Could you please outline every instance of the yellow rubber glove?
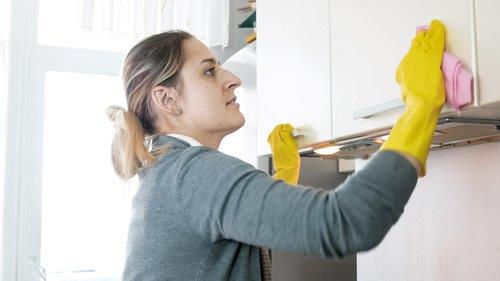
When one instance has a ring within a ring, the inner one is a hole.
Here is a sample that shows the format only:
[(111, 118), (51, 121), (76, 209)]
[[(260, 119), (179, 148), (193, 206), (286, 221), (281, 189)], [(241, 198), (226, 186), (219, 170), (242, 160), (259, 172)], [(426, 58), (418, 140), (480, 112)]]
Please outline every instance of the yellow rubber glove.
[(445, 101), (445, 90), (443, 82), (443, 75), (441, 69), (441, 64), (445, 41), (445, 28), (441, 22), (433, 20), (428, 30), (419, 32), (413, 40), (411, 48), (401, 61), (396, 73), (396, 79), (401, 86), (402, 97), (406, 105), (406, 110), (393, 127), (387, 141), (382, 145), (381, 150), (391, 150), (412, 156), (419, 162), (421, 169), (418, 174), (423, 177), (426, 173), (426, 161), (441, 109)]
[(290, 124), (280, 124), (275, 127), (269, 135), (267, 140), (271, 148), (273, 156), (273, 165), (275, 170), (274, 179), (280, 179), (290, 184), (295, 185), (298, 183), (301, 162), (297, 143), (292, 134), (293, 128)]

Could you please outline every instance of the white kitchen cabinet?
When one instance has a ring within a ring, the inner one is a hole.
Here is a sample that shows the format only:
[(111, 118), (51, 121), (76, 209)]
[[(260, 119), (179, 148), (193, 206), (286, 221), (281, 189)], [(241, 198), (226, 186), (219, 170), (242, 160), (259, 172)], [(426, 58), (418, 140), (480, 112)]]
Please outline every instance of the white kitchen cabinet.
[(500, 61), (500, 56), (499, 52), (500, 48), (500, 20), (498, 14), (500, 10), (500, 2), (493, 0), (475, 0), (476, 22), (477, 58), (479, 80), (478, 78), (479, 86), (478, 88), (480, 93), (479, 102), (482, 106), (495, 107), (500, 111), (500, 81), (499, 77)]
[(390, 128), (404, 110), (399, 86), (395, 79), (395, 72), (399, 63), (410, 47), (417, 26), (429, 24), (433, 18), (441, 20), (446, 28), (446, 51), (460, 59), (466, 69), (474, 74), (474, 103), (464, 108), (462, 112), (456, 113), (448, 107), (443, 109), (442, 116), (457, 115), (464, 117), (495, 119), (500, 118), (500, 82), (497, 71), (500, 66), (500, 56), (496, 53), (500, 46), (500, 34), (496, 12), (500, 7), (497, 1), (489, 0), (441, 0), (404, 1), (388, 0), (374, 2), (358, 0), (321, 0), (306, 4), (299, 0), (285, 1), (260, 2), (258, 11), (257, 70), (257, 151), (259, 155), (269, 154), (267, 136), (276, 124), (287, 123), (304, 128), (305, 137), (299, 139), (299, 147), (307, 147), (320, 143), (343, 140)]
[(302, 128), (307, 135), (298, 139), (301, 147), (331, 139), (331, 118), (329, 24), (329, 0), (306, 1), (300, 0), (259, 1), (257, 19), (258, 36), (257, 41), (257, 149), (258, 155), (270, 154), (270, 150), (267, 143), (267, 136), (278, 123), (290, 123), (294, 126)]
[[(461, 59), (467, 69), (471, 69), (472, 58), (471, 13), (469, 0), (448, 0), (436, 1), (432, 0), (412, 1), (389, 0), (375, 1), (351, 0), (331, 0), (330, 9), (331, 28), (332, 102), (333, 119), (332, 124), (333, 139), (340, 139), (392, 126), (403, 111), (403, 107), (378, 114), (371, 114), (400, 104), (400, 89), (395, 79), (395, 72), (400, 61), (409, 48), (417, 26), (427, 24), (434, 18), (441, 20), (446, 27), (446, 50)], [(499, 79), (488, 79), (495, 83), (494, 88), (499, 89)], [(495, 48), (488, 50), (492, 55), (500, 44), (497, 39)], [(490, 25), (489, 29), (499, 34), (496, 25)], [(360, 115), (373, 115), (369, 118), (360, 118)], [(494, 10), (487, 11), (493, 15)], [(493, 72), (489, 75), (497, 75)]]

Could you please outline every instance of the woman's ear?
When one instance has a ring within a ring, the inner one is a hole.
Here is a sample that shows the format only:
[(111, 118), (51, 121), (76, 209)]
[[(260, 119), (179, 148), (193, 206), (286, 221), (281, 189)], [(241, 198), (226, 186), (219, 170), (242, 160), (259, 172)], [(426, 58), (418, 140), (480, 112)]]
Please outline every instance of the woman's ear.
[(152, 89), (152, 93), (151, 97), (153, 102), (157, 107), (161, 111), (163, 111), (173, 115), (178, 115), (179, 110), (178, 101), (178, 90), (174, 87), (157, 86)]

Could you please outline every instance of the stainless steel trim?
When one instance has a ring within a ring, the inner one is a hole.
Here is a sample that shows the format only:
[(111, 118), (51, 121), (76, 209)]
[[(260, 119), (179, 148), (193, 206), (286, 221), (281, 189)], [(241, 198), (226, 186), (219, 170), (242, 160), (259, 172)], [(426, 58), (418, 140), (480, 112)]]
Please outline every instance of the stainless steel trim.
[(366, 119), (378, 114), (398, 109), (403, 108), (405, 107), (404, 102), (400, 99), (397, 99), (390, 101), (373, 106), (364, 109), (358, 110), (353, 112), (353, 118), (354, 120), (361, 119)]
[(298, 150), (299, 154), (309, 154), (315, 151), (314, 150), (314, 149), (310, 147), (305, 147), (307, 148), (303, 148)]
[[(432, 148), (438, 149), (465, 146), (488, 142), (500, 142), (500, 119), (487, 119), (449, 116), (451, 117), (442, 117), (438, 120), (435, 134), (433, 140)], [(372, 154), (376, 151), (378, 145), (382, 144), (380, 137), (387, 134), (391, 131), (391, 127), (386, 127), (361, 133), (347, 137), (332, 140), (330, 143), (326, 143), (320, 147), (325, 147), (331, 145), (340, 146), (339, 152), (329, 155), (322, 155), (318, 154), (313, 151), (306, 152), (306, 150), (300, 152), (301, 156), (314, 157), (319, 157), (325, 159), (347, 159), (362, 158)]]

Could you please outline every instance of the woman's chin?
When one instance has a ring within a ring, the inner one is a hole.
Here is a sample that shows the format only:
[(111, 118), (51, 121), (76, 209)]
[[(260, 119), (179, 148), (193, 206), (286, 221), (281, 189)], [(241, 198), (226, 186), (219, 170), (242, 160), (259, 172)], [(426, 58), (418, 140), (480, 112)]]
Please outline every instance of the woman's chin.
[(240, 123), (237, 125), (239, 125), (237, 129), (239, 129), (244, 126), (244, 125), (246, 121), (243, 115), (242, 116)]
[(245, 123), (245, 119), (243, 115), (240, 112), (240, 118), (234, 119), (231, 120), (233, 121), (232, 123), (229, 130), (229, 134), (234, 132), (238, 130), (242, 127), (243, 127)]

